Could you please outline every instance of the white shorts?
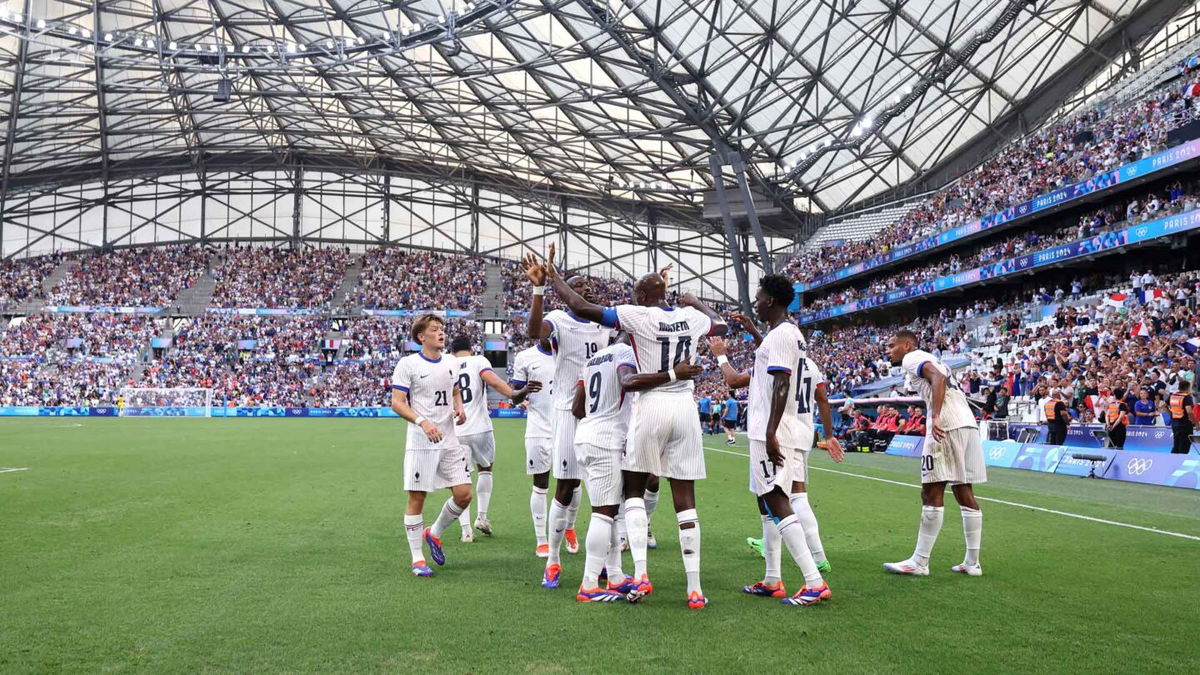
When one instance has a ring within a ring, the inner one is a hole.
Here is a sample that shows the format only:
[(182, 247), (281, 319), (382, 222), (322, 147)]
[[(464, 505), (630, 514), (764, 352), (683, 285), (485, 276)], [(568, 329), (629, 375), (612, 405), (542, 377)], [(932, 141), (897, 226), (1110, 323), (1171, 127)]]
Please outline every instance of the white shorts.
[(404, 490), (409, 491), (430, 492), (457, 485), (470, 484), (470, 462), (467, 450), (461, 444), (448, 448), (436, 449), (406, 450), (404, 458)]
[(550, 472), (551, 464), (551, 439), (542, 437), (531, 438), (527, 437), (525, 441), (526, 457), (526, 473), (530, 475)]
[(592, 506), (615, 506), (623, 503), (623, 484), (621, 472), (621, 450), (603, 448), (586, 443), (581, 443), (578, 449), (579, 460), (583, 473), (583, 482), (588, 494), (588, 500)]
[(496, 447), (494, 433), (491, 431), (459, 437), (460, 443), (468, 449), (469, 455), (476, 466), (490, 467), (494, 464)]
[(578, 460), (574, 439), (578, 421), (570, 410), (555, 410), (553, 414), (554, 439), (553, 448), (553, 475), (555, 479), (580, 480), (583, 476)]
[(803, 481), (805, 476), (805, 454), (799, 450), (782, 447), (781, 452), (785, 458), (782, 466), (774, 466), (768, 458), (765, 441), (750, 440), (749, 487), (750, 491), (757, 496), (766, 495), (777, 487), (786, 495), (791, 495), (793, 481)]
[(690, 480), (704, 479), (706, 475), (700, 424), (693, 407), (691, 394), (687, 392), (667, 393), (648, 391), (640, 394), (634, 405), (629, 443), (623, 458), (622, 468), (627, 471), (649, 473), (669, 479)]
[(945, 439), (940, 443), (935, 442), (932, 435), (927, 436), (922, 450), (921, 465), (921, 483), (947, 482), (953, 484), (976, 484), (985, 483), (987, 479), (979, 429), (975, 427), (963, 427), (947, 431)]

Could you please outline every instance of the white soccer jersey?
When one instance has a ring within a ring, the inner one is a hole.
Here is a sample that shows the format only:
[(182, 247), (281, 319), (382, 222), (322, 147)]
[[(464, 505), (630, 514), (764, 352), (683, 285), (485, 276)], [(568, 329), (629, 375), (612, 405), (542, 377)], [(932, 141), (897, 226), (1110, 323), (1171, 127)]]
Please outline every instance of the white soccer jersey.
[(406, 449), (438, 449), (458, 446), (453, 415), (453, 390), (458, 359), (450, 355), (443, 355), (437, 360), (430, 360), (420, 351), (401, 358), (396, 366), (391, 379), (391, 388), (407, 392), (409, 405), (418, 415), (435, 424), (442, 431), (443, 441), (433, 444), (419, 425), (408, 423), (407, 428)]
[(797, 384), (798, 417), (800, 424), (810, 432), (815, 432), (815, 393), (818, 386), (826, 382), (823, 373), (815, 362), (807, 356), (804, 360), (804, 368), (797, 376)]
[[(639, 373), (665, 372), (679, 363), (693, 360), (698, 350), (700, 340), (711, 332), (714, 323), (705, 314), (692, 307), (663, 308), (632, 305), (619, 305), (615, 307), (619, 328), (631, 334)], [(694, 382), (690, 380), (680, 380), (655, 387), (656, 393), (691, 393), (694, 389)]]
[(929, 414), (926, 433), (930, 434), (934, 425), (931, 383), (921, 375), (922, 366), (935, 368), (947, 378), (946, 391), (941, 413), (940, 427), (947, 431), (965, 427), (976, 427), (977, 423), (964, 394), (951, 369), (932, 354), (923, 350), (914, 350), (903, 357), (901, 368), (905, 375), (905, 381), (907, 389), (917, 391), (926, 404)]
[(553, 438), (551, 416), (553, 408), (551, 394), (555, 373), (555, 358), (550, 354), (542, 351), (538, 345), (520, 351), (516, 356), (514, 362), (512, 385), (518, 389), (530, 381), (542, 382), (542, 390), (528, 397), (527, 417), (525, 438)]
[(458, 436), (466, 436), (488, 432), (494, 430), (487, 403), (487, 388), (481, 377), (482, 373), (492, 369), (489, 361), (483, 355), (472, 355), (460, 359), (456, 373), (456, 381), (460, 390), (467, 421), (457, 430)]
[(561, 310), (555, 310), (548, 313), (543, 320), (551, 326), (551, 341), (556, 367), (553, 380), (561, 385), (552, 391), (554, 409), (571, 411), (574, 387), (586, 361), (608, 345), (612, 332), (609, 328), (581, 319)]
[(747, 429), (750, 440), (765, 441), (770, 412), (775, 373), (786, 373), (789, 377), (789, 387), (784, 411), (777, 428), (776, 437), (782, 447), (798, 449), (802, 439), (802, 432), (799, 412), (801, 403), (798, 385), (806, 355), (806, 342), (799, 328), (786, 320), (770, 330), (756, 350), (749, 388), (749, 397), (747, 413)]
[(632, 396), (628, 396), (622, 391), (619, 379), (618, 370), (622, 365), (637, 370), (634, 352), (629, 345), (617, 343), (602, 350), (586, 363), (580, 379), (584, 387), (585, 417), (578, 422), (575, 437), (575, 444), (587, 443), (600, 448), (623, 449), (628, 435), (629, 423), (632, 406)]

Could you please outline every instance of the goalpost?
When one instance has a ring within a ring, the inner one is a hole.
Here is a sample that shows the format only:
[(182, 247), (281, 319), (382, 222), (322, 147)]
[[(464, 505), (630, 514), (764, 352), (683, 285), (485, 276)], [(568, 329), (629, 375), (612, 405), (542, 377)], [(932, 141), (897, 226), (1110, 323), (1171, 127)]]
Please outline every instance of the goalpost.
[(120, 388), (119, 393), (120, 401), (119, 416), (192, 417), (211, 417), (213, 390), (209, 388)]

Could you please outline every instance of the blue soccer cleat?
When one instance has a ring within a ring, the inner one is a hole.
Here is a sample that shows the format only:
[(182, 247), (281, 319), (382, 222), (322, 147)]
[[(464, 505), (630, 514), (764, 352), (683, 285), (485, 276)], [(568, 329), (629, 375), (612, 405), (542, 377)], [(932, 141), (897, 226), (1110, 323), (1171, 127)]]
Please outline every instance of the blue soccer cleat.
[(543, 588), (551, 589), (555, 589), (560, 587), (561, 566), (557, 564), (552, 564), (545, 567), (543, 580), (541, 584)]
[(790, 597), (783, 598), (781, 602), (786, 605), (797, 606), (805, 606), (814, 605), (831, 597), (831, 591), (828, 586), (824, 581), (820, 587), (814, 588), (803, 587), (799, 592)]
[(413, 562), (411, 568), (413, 575), (420, 577), (431, 577), (435, 575), (432, 569), (429, 568), (424, 561)]
[(629, 594), (639, 586), (632, 576), (624, 576), (619, 579), (609, 579), (607, 585), (608, 590), (620, 593), (624, 596)]
[(440, 539), (432, 535), (430, 528), (424, 529), (424, 539), (429, 548), (432, 559), (438, 565), (444, 565), (446, 560), (444, 552), (441, 545)]
[(580, 602), (613, 602), (625, 599), (625, 595), (614, 590), (597, 588), (591, 589), (585, 589), (581, 586), (577, 593), (576, 600)]
[(787, 597), (786, 591), (781, 581), (773, 585), (769, 585), (764, 582), (760, 581), (748, 586), (746, 586), (741, 589), (743, 593), (756, 596), (778, 598), (783, 598)]

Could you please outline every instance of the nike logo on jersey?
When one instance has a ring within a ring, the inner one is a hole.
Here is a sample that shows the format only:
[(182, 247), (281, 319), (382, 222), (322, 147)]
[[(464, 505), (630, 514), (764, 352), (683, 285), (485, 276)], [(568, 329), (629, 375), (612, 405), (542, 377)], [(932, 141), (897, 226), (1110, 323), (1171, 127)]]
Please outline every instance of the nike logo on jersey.
[(419, 379), (424, 379), (428, 377), (429, 376), (428, 374), (424, 374), (419, 376)]

